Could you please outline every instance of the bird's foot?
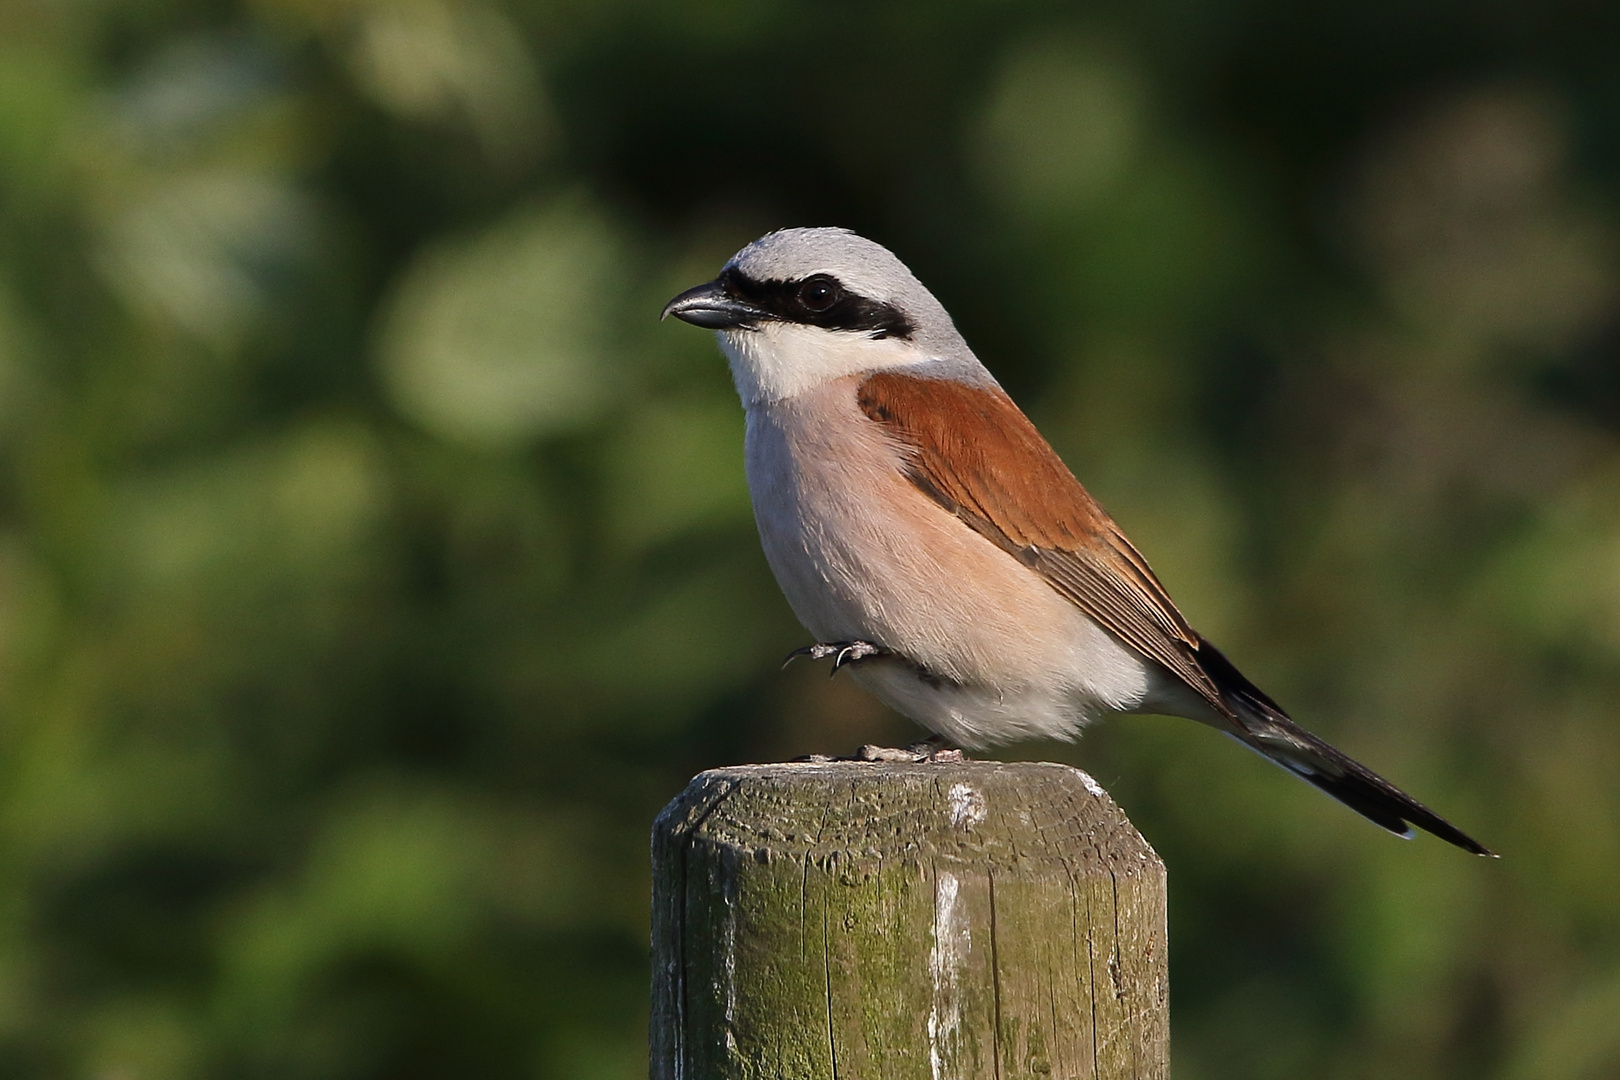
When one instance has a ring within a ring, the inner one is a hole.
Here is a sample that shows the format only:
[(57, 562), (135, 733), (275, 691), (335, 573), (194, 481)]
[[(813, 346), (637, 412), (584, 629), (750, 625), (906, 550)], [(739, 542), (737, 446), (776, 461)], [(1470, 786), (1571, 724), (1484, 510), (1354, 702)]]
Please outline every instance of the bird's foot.
[(934, 735), (903, 748), (890, 748), (867, 744), (858, 749), (853, 760), (871, 762), (935, 763), (955, 763), (967, 760), (963, 751), (951, 745), (940, 736)]
[(834, 756), (822, 754), (810, 754), (792, 760), (798, 762), (816, 763), (849, 762), (876, 763), (939, 764), (959, 763), (968, 760), (963, 750), (929, 740), (925, 740), (903, 748), (881, 747), (874, 744), (863, 744), (852, 756)]
[(845, 665), (871, 658), (894, 655), (890, 650), (866, 641), (856, 640), (830, 643), (816, 643), (793, 650), (782, 663), (784, 668), (798, 657), (805, 656), (817, 661), (831, 657), (833, 661), (830, 677)]

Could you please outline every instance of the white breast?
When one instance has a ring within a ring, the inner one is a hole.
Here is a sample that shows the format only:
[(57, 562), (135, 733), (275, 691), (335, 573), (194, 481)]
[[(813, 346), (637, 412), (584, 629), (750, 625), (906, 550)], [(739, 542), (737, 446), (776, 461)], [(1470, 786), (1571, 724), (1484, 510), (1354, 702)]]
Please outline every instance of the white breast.
[(873, 663), (857, 666), (855, 676), (895, 709), (967, 746), (1028, 736), (1070, 737), (1097, 711), (1130, 711), (1142, 702), (1151, 681), (1147, 663), (1108, 635), (1031, 571), (927, 498), (904, 477), (900, 452), (855, 403), (860, 376), (850, 376), (775, 402), (759, 402), (748, 409), (746, 461), (749, 485), (765, 554), (793, 610), (818, 641), (866, 640), (893, 650), (941, 678), (927, 681), (906, 665)]

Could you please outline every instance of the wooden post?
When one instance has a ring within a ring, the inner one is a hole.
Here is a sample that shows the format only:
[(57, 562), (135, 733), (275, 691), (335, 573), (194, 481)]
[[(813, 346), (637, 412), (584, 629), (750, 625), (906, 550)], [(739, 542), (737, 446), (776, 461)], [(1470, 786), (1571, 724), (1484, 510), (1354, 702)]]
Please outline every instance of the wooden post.
[(1056, 764), (827, 762), (732, 767), (701, 773), (659, 816), (653, 830), (653, 988), (651, 1040), (651, 1080), (1017, 1080), (1159, 1080), (1168, 1076), (1165, 866), (1095, 781), (1078, 770)]

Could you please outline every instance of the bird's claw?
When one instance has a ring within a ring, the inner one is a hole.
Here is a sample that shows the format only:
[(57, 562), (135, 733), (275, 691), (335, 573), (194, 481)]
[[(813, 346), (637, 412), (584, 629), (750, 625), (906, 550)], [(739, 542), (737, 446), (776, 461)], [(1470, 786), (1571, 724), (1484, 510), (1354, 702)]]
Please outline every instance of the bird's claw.
[(944, 739), (936, 735), (914, 743), (904, 748), (886, 748), (870, 744), (864, 745), (857, 750), (854, 760), (869, 762), (933, 763), (957, 763), (968, 760), (962, 750), (952, 746)]
[(784, 669), (796, 659), (802, 656), (808, 657), (813, 660), (820, 660), (834, 654), (839, 646), (822, 643), (815, 643), (794, 649), (785, 658), (782, 665)]
[(904, 748), (881, 747), (874, 744), (867, 744), (860, 746), (852, 756), (831, 756), (823, 754), (811, 754), (792, 759), (797, 762), (815, 763), (852, 762), (875, 763), (934, 764), (954, 764), (969, 760), (961, 749), (952, 746), (941, 737), (936, 735), (914, 743)]
[(846, 664), (878, 656), (885, 655), (888, 651), (879, 646), (863, 641), (854, 641), (846, 644), (836, 652), (833, 662), (832, 674), (836, 674), (837, 670)]
[(816, 643), (793, 650), (782, 663), (784, 668), (799, 656), (806, 656), (813, 660), (821, 660), (830, 657), (834, 660), (829, 678), (847, 664), (874, 657), (890, 655), (890, 650), (866, 641), (855, 640), (829, 643)]

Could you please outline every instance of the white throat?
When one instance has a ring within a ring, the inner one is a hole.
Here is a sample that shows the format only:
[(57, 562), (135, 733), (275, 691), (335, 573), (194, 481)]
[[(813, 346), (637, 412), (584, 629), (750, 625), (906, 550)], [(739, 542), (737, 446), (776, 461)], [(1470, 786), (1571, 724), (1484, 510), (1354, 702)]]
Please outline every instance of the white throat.
[(718, 331), (716, 336), (728, 362), (739, 396), (748, 408), (793, 397), (849, 375), (918, 365), (934, 359), (905, 338), (874, 339), (865, 334), (830, 330), (797, 324), (772, 322), (753, 330), (741, 329)]

